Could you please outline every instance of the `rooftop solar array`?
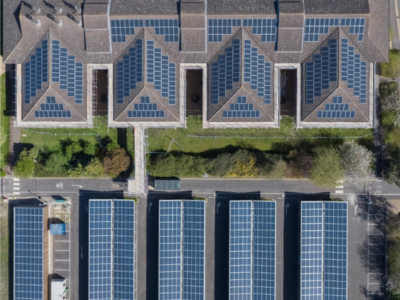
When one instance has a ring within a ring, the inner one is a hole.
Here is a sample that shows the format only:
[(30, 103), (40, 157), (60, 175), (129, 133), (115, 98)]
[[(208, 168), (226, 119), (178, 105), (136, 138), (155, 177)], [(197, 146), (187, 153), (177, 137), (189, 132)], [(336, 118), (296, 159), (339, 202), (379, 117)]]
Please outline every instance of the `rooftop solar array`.
[(136, 89), (136, 84), (143, 81), (143, 41), (144, 40), (140, 39), (136, 41), (135, 47), (131, 47), (128, 54), (124, 55), (121, 62), (117, 62), (116, 66), (117, 78), (117, 103), (124, 103), (124, 97), (129, 97), (130, 91)]
[(71, 111), (69, 110), (64, 110), (64, 105), (62, 104), (57, 104), (54, 96), (49, 96), (51, 97), (46, 97), (46, 103), (44, 104), (40, 104), (40, 110), (36, 111), (35, 112), (35, 117), (38, 118), (71, 118)]
[(353, 94), (360, 97), (360, 103), (367, 103), (367, 62), (361, 60), (361, 55), (356, 53), (354, 47), (348, 44), (348, 39), (341, 39), (341, 80), (347, 82), (347, 86), (349, 89), (353, 89)]
[(260, 111), (255, 111), (253, 105), (254, 104), (247, 103), (247, 98), (244, 96), (238, 96), (237, 98), (237, 102), (238, 103), (234, 104), (233, 103), (229, 105), (229, 110), (224, 110), (223, 113), (223, 118), (259, 118), (260, 116)]
[(322, 96), (322, 89), (329, 89), (330, 85), (330, 82), (334, 82), (338, 80), (337, 78), (338, 58), (338, 41), (335, 39), (330, 39), (328, 46), (321, 47), (321, 54), (313, 54), (313, 61), (309, 62), (306, 62), (306, 103), (310, 104), (314, 103), (314, 97), (318, 97)]
[(159, 300), (181, 300), (185, 299), (204, 300), (204, 290), (205, 286), (204, 279), (205, 266), (204, 262), (205, 248), (205, 202), (196, 200), (161, 200), (159, 203)]
[(135, 203), (131, 200), (90, 200), (89, 211), (89, 299), (126, 299), (135, 300)]
[(341, 26), (351, 27), (349, 28), (349, 33), (352, 34), (357, 34), (358, 36), (358, 41), (363, 41), (364, 32), (365, 26), (365, 18), (342, 18), (341, 21)]
[(330, 300), (347, 300), (347, 257), (348, 213), (347, 202), (327, 202), (317, 201), (311, 202), (305, 201), (301, 203), (301, 299)]
[(47, 82), (48, 80), (48, 40), (43, 40), (40, 47), (36, 48), (36, 53), (30, 56), (30, 61), (24, 64), (24, 100), (25, 104), (31, 104), (31, 98), (36, 96), (38, 90), (42, 90), (42, 83)]
[(355, 116), (355, 111), (353, 111), (349, 110), (349, 104), (343, 104), (343, 97), (333, 97), (333, 103), (331, 104), (325, 104), (325, 110), (319, 111), (317, 113), (317, 117), (320, 118), (328, 118), (339, 119), (337, 118), (345, 119), (354, 118)]
[(274, 201), (230, 201), (230, 255), (229, 259), (230, 263), (230, 287), (229, 292), (230, 296), (230, 300), (242, 299), (255, 300), (272, 300), (276, 299), (276, 291), (275, 287), (276, 279), (276, 205)]
[(158, 110), (157, 104), (154, 104), (150, 103), (150, 97), (146, 96), (142, 96), (140, 97), (141, 103), (139, 104), (135, 103), (134, 106), (134, 110), (130, 111), (128, 111), (128, 118), (164, 118), (165, 114), (163, 110)]
[(219, 104), (219, 97), (226, 97), (226, 90), (232, 90), (234, 82), (240, 82), (240, 40), (236, 39), (232, 43), (232, 47), (225, 47), (225, 54), (219, 54), (217, 62), (211, 62), (211, 104)]
[(264, 104), (271, 104), (271, 72), (272, 64), (265, 61), (265, 56), (261, 54), (258, 54), (258, 48), (251, 46), (251, 40), (244, 40), (244, 82), (248, 82), (251, 83), (251, 89), (257, 90), (257, 96), (264, 98)]
[(169, 61), (169, 57), (166, 55), (162, 55), (162, 49), (154, 46), (154, 41), (149, 40), (147, 43), (147, 82), (154, 83), (154, 90), (161, 90), (161, 96), (168, 98), (168, 104), (172, 105), (176, 103), (176, 64)]
[(68, 55), (68, 49), (60, 47), (60, 41), (56, 40), (52, 40), (52, 82), (60, 82), (60, 89), (67, 90), (68, 97), (75, 97), (75, 104), (83, 104), (83, 63), (77, 63), (74, 55)]
[(146, 19), (145, 22), (145, 27), (151, 27), (155, 29), (155, 34), (158, 35), (163, 35), (164, 37), (165, 42), (178, 42), (179, 40), (179, 33), (178, 20), (174, 19)]
[(252, 27), (252, 34), (257, 34), (261, 35), (261, 38), (262, 42), (276, 42), (277, 20), (275, 19), (244, 19), (243, 22), (243, 26), (246, 27)]
[(143, 20), (138, 20), (126, 19), (124, 20), (111, 20), (111, 32), (112, 42), (115, 43), (122, 43), (126, 42), (126, 35), (134, 35), (135, 33), (135, 28), (142, 27), (143, 27)]
[(208, 28), (208, 38), (209, 42), (222, 42), (222, 36), (225, 35), (231, 35), (232, 33), (232, 27), (241, 27), (241, 19), (209, 19), (208, 22), (209, 27)]
[(45, 278), (44, 261), (44, 234), (48, 234), (44, 232), (44, 208), (14, 207), (14, 259), (14, 300), (41, 300), (45, 298), (44, 282)]
[(319, 34), (329, 34), (329, 27), (339, 27), (337, 26), (346, 27), (350, 27), (349, 34), (357, 34), (359, 42), (363, 41), (364, 32), (365, 28), (365, 18), (341, 18), (339, 22), (339, 18), (307, 18), (305, 26), (304, 42), (319, 42)]

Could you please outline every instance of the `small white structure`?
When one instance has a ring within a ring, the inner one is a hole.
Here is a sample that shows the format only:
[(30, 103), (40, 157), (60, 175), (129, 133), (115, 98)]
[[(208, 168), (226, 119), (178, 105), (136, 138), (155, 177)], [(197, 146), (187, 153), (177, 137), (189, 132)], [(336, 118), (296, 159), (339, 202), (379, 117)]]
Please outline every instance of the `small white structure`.
[(65, 300), (66, 298), (67, 287), (66, 286), (66, 280), (64, 279), (52, 279), (51, 284), (51, 300)]

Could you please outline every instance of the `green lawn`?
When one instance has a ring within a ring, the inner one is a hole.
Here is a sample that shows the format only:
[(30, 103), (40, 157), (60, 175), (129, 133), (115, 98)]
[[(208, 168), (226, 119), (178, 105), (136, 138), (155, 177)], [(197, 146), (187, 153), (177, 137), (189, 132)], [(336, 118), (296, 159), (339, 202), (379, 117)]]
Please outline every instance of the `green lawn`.
[(7, 73), (2, 74), (0, 77), (0, 112), (1, 116), (0, 125), (0, 169), (4, 168), (8, 161), (9, 147), (9, 127), (10, 127), (8, 114), (6, 112), (6, 79)]
[[(273, 150), (279, 150), (279, 145), (287, 141), (291, 141), (293, 137), (297, 138), (306, 137), (358, 137), (372, 133), (373, 129), (302, 129), (296, 130), (292, 119), (286, 118), (281, 122), (281, 129), (231, 129), (202, 129), (202, 117), (189, 116), (187, 119), (187, 125), (188, 129), (155, 129), (153, 128), (148, 130), (149, 138), (149, 152), (156, 151), (167, 151), (172, 139), (177, 142), (171, 144), (170, 151), (177, 151), (198, 153), (210, 150), (216, 150), (231, 146), (243, 148), (251, 148), (264, 151)], [(374, 135), (370, 135), (362, 140), (365, 144), (369, 144)], [(187, 137), (187, 135), (200, 135), (204, 138), (191, 137)], [(181, 147), (176, 144), (178, 143)]]
[(8, 209), (8, 205), (1, 200), (0, 207), (0, 299), (2, 300), (9, 299), (9, 230)]

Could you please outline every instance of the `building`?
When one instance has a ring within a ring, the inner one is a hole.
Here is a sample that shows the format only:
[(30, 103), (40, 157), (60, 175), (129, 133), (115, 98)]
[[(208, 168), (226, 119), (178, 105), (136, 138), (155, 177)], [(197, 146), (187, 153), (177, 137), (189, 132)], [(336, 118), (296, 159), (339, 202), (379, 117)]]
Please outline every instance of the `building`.
[(348, 206), (347, 202), (302, 201), (301, 204), (301, 232), (300, 255), (300, 300), (313, 299), (327, 299), (344, 300), (348, 299)]
[(244, 3), (240, 0), (171, 0), (157, 1), (137, 0), (134, 5), (124, 0), (50, 1), (46, 2), (29, 0), (23, 2), (7, 0), (4, 4), (4, 63), (17, 65), (17, 127), (73, 127), (92, 126), (93, 115), (107, 114), (109, 126), (118, 127), (142, 126), (147, 127), (184, 127), (189, 105), (193, 104), (187, 91), (193, 83), (186, 74), (193, 70), (200, 70), (202, 115), (204, 128), (249, 127), (265, 128), (278, 126), (282, 115), (294, 115), (297, 128), (312, 127), (374, 127), (375, 82), (375, 62), (388, 62), (389, 48), (389, 3), (385, 0), (279, 0), (256, 0)]
[(13, 260), (14, 273), (13, 284), (13, 294), (14, 300), (23, 300), (27, 299), (38, 300), (48, 300), (48, 248), (48, 207), (14, 207), (14, 222), (13, 249), (14, 253)]
[(89, 292), (88, 299), (92, 300), (107, 299), (118, 300), (116, 299), (133, 300), (137, 299), (136, 294), (136, 263), (135, 202), (132, 200), (108, 200), (89, 200)]

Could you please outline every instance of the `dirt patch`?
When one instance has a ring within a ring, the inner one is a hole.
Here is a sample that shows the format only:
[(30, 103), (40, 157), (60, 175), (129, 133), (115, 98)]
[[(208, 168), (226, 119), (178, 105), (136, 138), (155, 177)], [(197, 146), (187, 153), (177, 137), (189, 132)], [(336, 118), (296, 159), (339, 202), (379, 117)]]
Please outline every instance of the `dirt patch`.
[(393, 215), (398, 215), (400, 211), (400, 199), (392, 199), (387, 201), (392, 205), (387, 207), (389, 208), (389, 209), (391, 213), (395, 214)]

